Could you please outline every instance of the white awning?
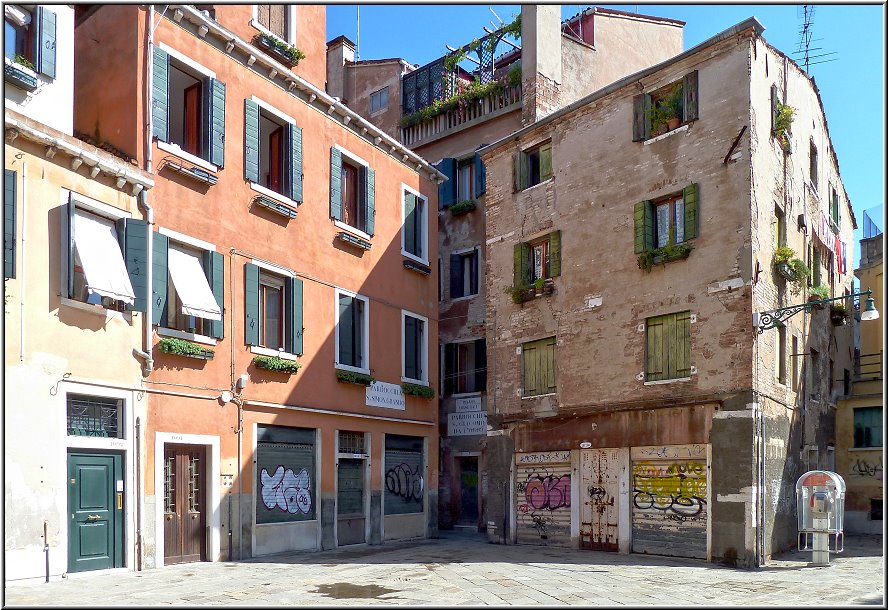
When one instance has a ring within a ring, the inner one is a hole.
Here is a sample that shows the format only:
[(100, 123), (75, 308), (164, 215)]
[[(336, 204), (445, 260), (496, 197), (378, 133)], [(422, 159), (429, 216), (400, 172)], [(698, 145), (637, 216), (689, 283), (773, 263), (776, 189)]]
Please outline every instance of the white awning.
[(182, 314), (215, 320), (221, 320), (221, 310), (215, 299), (199, 260), (197, 256), (170, 247), (168, 253), (168, 260), (169, 272), (179, 298), (182, 304)]
[(4, 7), (5, 18), (8, 19), (17, 25), (21, 27), (29, 25), (31, 21), (31, 14), (27, 11), (17, 6), (6, 4)]
[(97, 218), (76, 211), (74, 218), (74, 242), (89, 292), (133, 304), (136, 299), (127, 271), (114, 226), (109, 220), (106, 224)]

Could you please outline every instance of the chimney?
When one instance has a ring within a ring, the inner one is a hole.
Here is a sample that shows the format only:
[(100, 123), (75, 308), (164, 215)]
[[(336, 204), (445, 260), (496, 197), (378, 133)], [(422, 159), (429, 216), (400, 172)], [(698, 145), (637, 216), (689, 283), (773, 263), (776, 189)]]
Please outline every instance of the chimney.
[(327, 43), (326, 59), (327, 61), (327, 82), (326, 91), (329, 95), (345, 100), (347, 97), (345, 90), (345, 65), (349, 62), (354, 62), (355, 58), (355, 44), (345, 36), (339, 36)]
[(522, 120), (524, 125), (529, 125), (552, 113), (560, 107), (560, 98), (562, 75), (561, 5), (521, 5), (522, 76), (523, 98)]

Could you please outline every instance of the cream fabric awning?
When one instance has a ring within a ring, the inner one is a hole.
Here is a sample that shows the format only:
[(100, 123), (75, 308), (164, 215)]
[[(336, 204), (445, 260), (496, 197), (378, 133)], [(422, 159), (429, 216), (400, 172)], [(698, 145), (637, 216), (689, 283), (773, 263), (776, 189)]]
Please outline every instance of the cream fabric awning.
[(213, 320), (221, 320), (221, 310), (215, 299), (199, 260), (196, 256), (170, 246), (168, 253), (168, 260), (169, 272), (179, 298), (182, 304), (182, 314)]
[(117, 238), (116, 230), (110, 222), (105, 223), (97, 218), (77, 211), (74, 216), (74, 243), (83, 271), (89, 292), (125, 302), (132, 305), (135, 300), (135, 296)]

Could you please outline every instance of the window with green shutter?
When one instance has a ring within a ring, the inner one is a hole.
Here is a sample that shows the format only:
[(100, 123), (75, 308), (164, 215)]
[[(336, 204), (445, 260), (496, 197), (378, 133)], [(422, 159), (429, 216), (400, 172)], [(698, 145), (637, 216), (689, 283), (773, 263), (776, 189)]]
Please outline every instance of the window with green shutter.
[(555, 336), (544, 339), (523, 344), (522, 349), (522, 396), (527, 397), (555, 393), (556, 385)]
[(691, 377), (690, 324), (690, 311), (675, 313), (646, 319), (646, 355), (645, 382)]
[(336, 339), (336, 367), (369, 373), (367, 341), (368, 332), (367, 325), (367, 305), (368, 301), (366, 297), (336, 290), (337, 306)]
[(402, 229), (402, 247), (403, 253), (411, 256), (428, 265), (427, 238), (427, 223), (426, 219), (427, 209), (427, 198), (405, 189), (403, 193), (403, 205), (404, 221)]
[(300, 355), (304, 352), (303, 343), (303, 281), (290, 275), (274, 273), (249, 262), (245, 266), (245, 342), (250, 345), (283, 351), (289, 354)]
[(330, 215), (335, 220), (372, 236), (375, 232), (375, 170), (365, 165), (357, 158), (335, 146), (331, 148), (331, 176)]
[(528, 149), (517, 152), (514, 159), (514, 191), (520, 191), (549, 180), (553, 176), (552, 155), (552, 144), (550, 140)]
[(427, 381), (427, 374), (425, 365), (426, 359), (426, 323), (424, 319), (409, 314), (404, 312), (402, 316), (403, 320), (403, 332), (404, 366), (402, 374), (405, 378), (416, 381), (423, 382)]
[(262, 103), (252, 100), (245, 100), (245, 136), (244, 161), (245, 179), (250, 182), (253, 189), (278, 199), (277, 194), (297, 204), (303, 201), (303, 132), (301, 128), (285, 119), (281, 114)]
[(686, 74), (682, 80), (676, 81), (651, 92), (637, 95), (633, 97), (633, 141), (643, 141), (671, 131), (699, 118), (699, 98), (698, 71), (693, 71)]
[(634, 223), (634, 250), (636, 254), (651, 252), (658, 256), (669, 255), (670, 252), (662, 250), (668, 246), (686, 243), (698, 236), (698, 219), (699, 191), (697, 183), (692, 183), (679, 192), (653, 200), (642, 201), (635, 204), (633, 213)]
[(527, 242), (517, 243), (515, 247), (514, 270), (514, 286), (521, 286), (533, 283), (538, 280), (544, 280), (559, 277), (561, 270), (561, 230), (550, 233), (540, 238)]
[(16, 278), (16, 211), (17, 173), (12, 170), (4, 170), (4, 213), (3, 217), (4, 269), (4, 278)]

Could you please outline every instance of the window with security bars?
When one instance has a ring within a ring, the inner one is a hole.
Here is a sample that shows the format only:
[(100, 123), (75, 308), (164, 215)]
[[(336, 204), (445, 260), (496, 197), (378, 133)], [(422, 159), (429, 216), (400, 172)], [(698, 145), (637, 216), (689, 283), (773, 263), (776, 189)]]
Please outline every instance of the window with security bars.
[(356, 454), (364, 454), (364, 434), (359, 432), (339, 431), (338, 436), (339, 441), (338, 450), (341, 453)]
[(123, 438), (123, 399), (118, 399), (75, 394), (68, 394), (67, 399), (67, 435), (118, 438)]

